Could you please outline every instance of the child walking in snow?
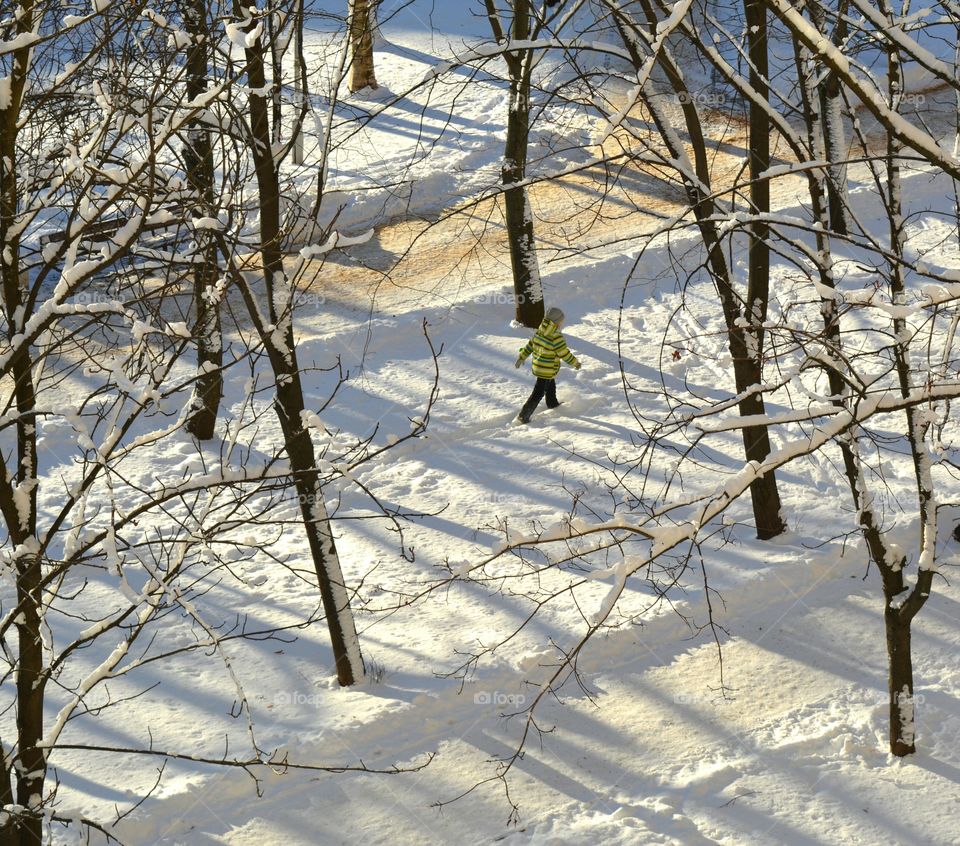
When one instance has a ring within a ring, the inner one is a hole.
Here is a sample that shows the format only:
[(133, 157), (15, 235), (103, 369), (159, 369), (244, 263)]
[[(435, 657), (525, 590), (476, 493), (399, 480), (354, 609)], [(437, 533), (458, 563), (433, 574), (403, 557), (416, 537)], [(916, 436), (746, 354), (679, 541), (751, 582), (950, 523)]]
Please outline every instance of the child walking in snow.
[(532, 392), (516, 418), (520, 423), (527, 424), (534, 411), (544, 397), (548, 408), (555, 408), (560, 404), (556, 397), (555, 379), (562, 360), (577, 370), (581, 370), (581, 363), (569, 350), (561, 333), (561, 329), (564, 321), (564, 313), (555, 307), (548, 310), (536, 333), (520, 351), (515, 367), (520, 368), (525, 359), (532, 353), (532, 370), (537, 379)]

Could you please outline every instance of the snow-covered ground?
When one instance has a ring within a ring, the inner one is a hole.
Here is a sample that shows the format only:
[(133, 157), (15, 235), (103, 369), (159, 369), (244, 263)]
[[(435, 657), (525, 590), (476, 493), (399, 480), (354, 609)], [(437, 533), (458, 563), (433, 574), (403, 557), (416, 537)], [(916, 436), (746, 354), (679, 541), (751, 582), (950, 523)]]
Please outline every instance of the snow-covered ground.
[[(277, 640), (232, 643), (233, 665), (251, 704), (260, 749), (286, 749), (292, 762), (416, 770), (397, 774), (257, 771), (259, 786), (244, 772), (182, 762), (169, 764), (159, 790), (116, 827), (125, 843), (189, 846), (502, 843), (548, 846), (667, 844), (955, 844), (960, 837), (960, 591), (941, 582), (913, 627), (919, 739), (917, 754), (901, 761), (886, 754), (886, 661), (880, 588), (856, 529), (849, 493), (827, 454), (791, 466), (781, 479), (790, 531), (772, 543), (755, 541), (745, 502), (732, 507), (726, 529), (705, 542), (664, 603), (639, 575), (628, 582), (621, 625), (593, 638), (577, 663), (586, 691), (572, 681), (538, 712), (542, 730), (510, 773), (509, 789), (520, 816), (512, 826), (502, 786), (496, 780), (446, 805), (496, 772), (496, 760), (511, 755), (523, 729), (523, 718), (502, 715), (522, 708), (561, 647), (570, 648), (585, 624), (571, 603), (554, 603), (463, 679), (449, 676), (473, 649), (507, 638), (531, 610), (523, 596), (494, 592), (466, 580), (391, 613), (398, 593), (414, 594), (452, 563), (480, 561), (502, 538), (502, 528), (554, 523), (569, 511), (572, 495), (602, 516), (609, 507), (610, 462), (633, 457), (637, 423), (625, 401), (620, 364), (650, 415), (659, 414), (660, 373), (705, 395), (728, 382), (716, 299), (706, 280), (689, 285), (681, 318), (666, 244), (649, 246), (627, 296), (618, 356), (621, 295), (636, 254), (610, 247), (557, 262), (545, 271), (546, 299), (569, 315), (565, 336), (584, 369), (560, 372), (558, 411), (540, 410), (527, 428), (511, 425), (532, 378), (511, 366), (527, 331), (512, 326), (509, 277), (469, 276), (434, 302), (419, 290), (383, 291), (378, 310), (338, 294), (334, 278), (298, 313), (299, 362), (329, 366), (336, 354), (355, 374), (323, 415), (327, 425), (381, 442), (406, 433), (427, 402), (434, 366), (420, 328), (425, 317), (440, 358), (440, 395), (425, 436), (403, 444), (356, 475), (386, 505), (425, 514), (403, 523), (405, 558), (390, 522), (340, 519), (339, 548), (350, 584), (363, 583), (359, 629), (372, 677), (356, 688), (337, 688), (324, 623)], [(374, 122), (330, 161), (351, 206), (341, 222), (360, 226), (409, 211), (429, 215), (496, 182), (502, 136), (503, 87), (492, 82), (471, 87), (451, 123), (442, 108), (432, 114), (422, 92), (408, 102), (409, 116)], [(207, 658), (202, 675), (194, 655), (149, 668), (158, 687), (82, 726), (87, 742), (139, 745), (148, 728), (158, 747), (216, 756), (244, 734), (230, 723), (231, 683), (217, 656)], [(155, 782), (158, 763), (133, 756), (57, 754), (61, 806), (104, 821), (136, 800)], [(443, 51), (423, 36), (422, 15), (454, 41), (483, 25), (419, 1), (392, 19), (377, 57), (379, 80), (395, 94), (422, 77)], [(253, 623), (295, 623), (317, 604), (311, 585), (263, 559), (249, 565), (249, 592), (212, 591), (203, 609), (214, 620), (247, 613)], [(912, 221), (912, 246), (946, 269), (960, 269), (958, 254), (943, 248), (944, 226), (936, 214), (941, 187), (919, 174), (910, 198), (930, 210)], [(342, 518), (369, 513), (369, 499), (347, 487), (338, 512)], [(171, 473), (195, 460), (195, 446), (184, 435), (168, 454)], [(402, 170), (405, 189), (353, 193), (351, 170), (366, 184), (390, 184)], [(723, 664), (707, 620), (704, 572), (709, 582)], [(228, 412), (241, 401), (245, 373), (228, 383)], [(377, 239), (342, 260), (375, 263)], [(960, 563), (946, 526), (941, 550), (945, 563)], [(886, 479), (893, 495), (909, 496), (910, 477)], [(610, 585), (601, 581), (583, 596), (599, 604)], [(312, 396), (322, 397), (323, 376), (305, 377)], [(681, 355), (677, 362), (661, 347), (666, 331)], [(276, 517), (293, 516), (296, 502), (281, 502)], [(904, 522), (904, 547), (918, 529)], [(863, 212), (871, 210), (864, 180)]]

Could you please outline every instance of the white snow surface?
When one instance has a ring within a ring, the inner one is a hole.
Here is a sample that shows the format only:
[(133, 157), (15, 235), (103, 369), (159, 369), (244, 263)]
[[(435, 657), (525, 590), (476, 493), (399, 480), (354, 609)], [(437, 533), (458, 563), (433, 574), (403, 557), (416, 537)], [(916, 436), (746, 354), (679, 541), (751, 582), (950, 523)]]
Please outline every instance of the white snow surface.
[[(703, 551), (723, 650), (723, 691), (716, 643), (708, 630), (700, 566), (685, 573), (673, 604), (692, 624), (655, 600), (642, 575), (627, 576), (620, 606), (636, 620), (597, 634), (580, 657), (579, 670), (592, 697), (571, 683), (537, 715), (543, 738), (533, 738), (509, 777), (520, 820), (508, 825), (509, 808), (496, 780), (438, 809), (496, 772), (495, 759), (510, 755), (523, 730), (523, 717), (504, 718), (530, 701), (557, 654), (550, 644), (572, 645), (585, 624), (575, 607), (548, 609), (462, 681), (444, 676), (461, 664), (460, 653), (503, 638), (521, 623), (527, 607), (515, 597), (494, 594), (465, 580), (468, 569), (504, 537), (494, 529), (504, 519), (520, 533), (562, 521), (573, 491), (598, 504), (607, 491), (598, 467), (609, 455), (628, 454), (636, 423), (624, 400), (616, 343), (619, 297), (634, 256), (609, 251), (543, 268), (544, 297), (567, 313), (565, 336), (584, 369), (560, 371), (560, 410), (539, 410), (527, 428), (510, 425), (531, 384), (529, 372), (511, 367), (526, 331), (512, 327), (508, 276), (480, 301), (453, 292), (443, 304), (409, 305), (371, 315), (333, 303), (297, 316), (298, 356), (305, 367), (341, 354), (347, 367), (364, 366), (323, 416), (346, 433), (393, 443), (421, 412), (434, 372), (419, 326), (426, 316), (435, 345), (442, 343), (441, 394), (425, 436), (405, 442), (356, 474), (384, 503), (437, 514), (407, 523), (405, 541), (417, 553), (412, 563), (401, 558), (388, 523), (337, 520), (339, 552), (348, 586), (361, 582), (369, 609), (357, 613), (361, 647), (372, 671), (357, 688), (338, 689), (323, 623), (280, 640), (233, 642), (231, 670), (246, 692), (261, 749), (314, 765), (414, 768), (435, 756), (422, 770), (394, 775), (257, 770), (259, 786), (245, 772), (172, 761), (158, 790), (115, 829), (126, 843), (174, 846), (333, 846), (337, 844), (506, 844), (548, 846), (960, 843), (960, 590), (941, 581), (914, 625), (916, 755), (900, 761), (887, 754), (886, 660), (879, 579), (857, 534), (850, 496), (835, 467), (819, 455), (790, 468), (782, 487), (790, 532), (773, 542), (754, 541), (745, 502), (727, 512), (734, 542), (707, 539)], [(412, 101), (409, 116), (371, 124), (329, 164), (349, 209), (338, 222), (344, 243), (358, 243), (371, 221), (407, 210), (426, 212), (495, 183), (502, 151), (504, 90), (491, 82), (460, 98), (453, 127), (440, 109), (425, 120)], [(223, 753), (225, 736), (242, 757), (244, 726), (229, 716), (235, 684), (216, 657), (192, 656), (146, 667), (137, 683), (159, 683), (151, 692), (63, 730), (106, 745), (141, 745), (148, 727), (160, 746), (213, 757)], [(107, 821), (150, 789), (159, 762), (132, 756), (55, 753), (61, 811)], [(446, 47), (470, 33), (448, 5), (417, 1), (386, 25), (376, 68), (381, 85), (396, 94), (447, 57)], [(634, 383), (656, 390), (663, 331), (674, 309), (672, 283), (659, 281), (667, 253), (653, 248), (624, 325), (623, 364)], [(291, 623), (311, 612), (318, 595), (264, 558), (249, 572), (249, 593), (211, 592), (204, 610), (227, 621), (248, 613), (254, 626)], [(666, 380), (693, 380), (709, 396), (728, 376), (704, 350), (722, 345), (718, 335), (691, 327), (682, 363), (669, 364)], [(449, 591), (389, 615), (393, 591), (436, 579), (447, 559), (461, 578)], [(702, 324), (719, 325), (708, 284), (688, 288), (686, 305)], [(626, 571), (615, 567), (592, 574), (595, 601), (584, 614), (601, 607)], [(388, 181), (409, 164), (409, 193), (349, 192), (360, 182)], [(941, 243), (940, 220), (933, 215), (915, 221), (913, 248)], [(195, 461), (195, 447), (184, 435), (168, 454), (170, 471)], [(346, 486), (337, 513), (363, 512), (370, 502)], [(228, 379), (227, 409), (244, 396), (243, 373)], [(420, 15), (448, 33), (443, 45), (424, 38)], [(45, 434), (48, 450), (76, 436), (66, 429)], [(943, 541), (940, 565), (960, 564), (956, 548)], [(157, 468), (132, 464), (127, 471), (151, 479)], [(917, 526), (903, 526), (905, 548), (916, 542)], [(896, 492), (909, 491), (910, 478), (887, 480)], [(960, 268), (954, 254), (942, 259), (945, 272)]]

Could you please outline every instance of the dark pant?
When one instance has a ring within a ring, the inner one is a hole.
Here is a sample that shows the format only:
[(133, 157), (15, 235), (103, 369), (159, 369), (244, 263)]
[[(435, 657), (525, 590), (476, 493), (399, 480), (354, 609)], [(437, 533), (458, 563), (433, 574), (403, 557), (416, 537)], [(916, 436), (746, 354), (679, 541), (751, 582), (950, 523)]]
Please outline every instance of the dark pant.
[(548, 408), (556, 408), (559, 404), (556, 397), (556, 388), (555, 379), (538, 377), (532, 392), (523, 406), (519, 415), (520, 419), (524, 420), (528, 420), (543, 398), (546, 397), (546, 404)]

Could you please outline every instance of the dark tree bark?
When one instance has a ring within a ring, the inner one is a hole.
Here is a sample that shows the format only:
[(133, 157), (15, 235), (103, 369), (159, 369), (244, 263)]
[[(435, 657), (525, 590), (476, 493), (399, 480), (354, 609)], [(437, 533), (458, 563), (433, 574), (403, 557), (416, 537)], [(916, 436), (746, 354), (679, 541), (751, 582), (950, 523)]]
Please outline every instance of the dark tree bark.
[[(770, 168), (770, 141), (771, 125), (768, 113), (769, 96), (768, 75), (767, 12), (763, 0), (744, 0), (750, 68), (750, 85), (760, 96), (762, 103), (751, 100), (749, 122), (749, 151), (750, 191), (752, 210), (755, 215), (769, 215), (770, 207), (769, 179), (761, 175)], [(769, 226), (763, 219), (749, 223), (748, 289), (745, 315), (749, 325), (748, 358), (744, 368), (748, 384), (739, 390), (747, 390), (762, 383), (764, 335), (769, 299), (770, 268), (769, 251)], [(759, 539), (769, 539), (785, 531), (778, 488), (773, 474), (765, 474), (750, 488)], [(746, 458), (750, 461), (764, 462), (771, 450), (767, 427), (751, 427), (744, 432)], [(741, 405), (741, 413), (748, 415), (765, 413), (760, 394), (748, 394)]]
[[(23, 343), (9, 364), (13, 379), (13, 401), (16, 411), (16, 466), (12, 472), (4, 466), (0, 499), (12, 546), (20, 551), (15, 560), (17, 600), (22, 610), (17, 620), (18, 644), (16, 714), (17, 736), (12, 768), (16, 784), (16, 802), (29, 812), (15, 821), (10, 839), (3, 841), (13, 846), (40, 845), (43, 832), (38, 814), (42, 802), (47, 760), (39, 745), (43, 736), (43, 708), (45, 685), (41, 631), (41, 558), (29, 550), (36, 548), (37, 483), (37, 450), (35, 385), (29, 345)], [(17, 145), (20, 112), (30, 61), (30, 48), (14, 50), (9, 66), (7, 103), (0, 111), (0, 272), (8, 342), (21, 333), (26, 319), (21, 285), (19, 223), (20, 190), (17, 169)], [(17, 11), (17, 34), (32, 32), (39, 12), (32, 2), (20, 2)], [(14, 496), (10, 478), (15, 480), (20, 496)], [(9, 776), (3, 789), (10, 791)]]
[[(913, 593), (920, 602), (898, 607), (905, 585), (901, 566), (896, 573), (884, 574), (885, 620), (889, 660), (890, 726), (891, 753), (898, 756), (914, 753), (915, 745), (912, 658), (910, 646), (910, 629), (912, 618), (928, 597), (933, 571), (921, 569)], [(885, 201), (890, 241), (890, 294), (893, 303), (905, 303), (903, 210), (902, 205), (900, 162), (903, 146), (894, 134), (888, 132), (885, 162), (887, 175)], [(908, 443), (912, 455), (917, 487), (920, 524), (920, 547), (935, 543), (936, 511), (925, 444), (929, 423), (922, 421), (915, 406), (908, 406), (905, 411)], [(905, 317), (893, 315), (894, 358), (901, 394), (906, 399), (912, 388), (909, 355), (905, 340), (910, 334)], [(899, 110), (904, 92), (904, 82), (899, 49), (893, 39), (886, 41), (888, 94), (889, 106), (894, 111)], [(888, 0), (879, 0), (879, 7), (892, 31), (895, 26), (894, 16)]]
[(908, 588), (903, 574), (907, 559), (903, 556), (894, 561), (874, 558), (882, 577), (884, 600), (884, 618), (888, 659), (889, 728), (890, 751), (894, 756), (902, 757), (915, 752), (915, 714), (911, 640), (911, 627), (913, 619), (927, 601), (932, 587), (933, 569), (920, 569), (914, 587)]
[(368, 87), (375, 89), (378, 87), (375, 72), (373, 52), (373, 38), (374, 20), (370, 0), (349, 0), (348, 25), (348, 33), (351, 55), (350, 75), (347, 88), (352, 92)]
[(300, 112), (300, 117), (295, 121), (292, 154), (293, 165), (302, 165), (304, 160), (303, 135), (303, 119), (307, 95), (306, 63), (304, 52), (304, 0), (297, 0), (294, 13), (294, 84), (295, 100), (297, 108)]
[[(251, 318), (257, 327), (273, 369), (276, 385), (275, 408), (282, 431), (310, 551), (313, 559), (333, 650), (338, 679), (341, 685), (351, 685), (363, 678), (364, 670), (352, 614), (329, 518), (326, 512), (311, 434), (303, 420), (304, 396), (296, 354), (288, 279), (283, 265), (279, 173), (271, 150), (270, 105), (266, 97), (251, 92), (249, 105), (251, 146), (260, 204), (260, 251), (263, 265), (265, 297), (271, 326), (263, 326), (258, 319), (259, 310), (247, 286), (242, 286)], [(263, 91), (265, 83), (265, 50), (259, 42), (246, 50), (247, 74), (250, 89), (255, 92)], [(234, 13), (242, 20), (243, 11), (239, 0), (234, 0)]]
[[(509, 99), (507, 129), (501, 180), (504, 191), (505, 223), (509, 245), (514, 286), (515, 319), (527, 328), (537, 328), (544, 317), (544, 302), (536, 248), (533, 218), (526, 187), (521, 184), (526, 177), (530, 114), (530, 100), (532, 65), (532, 50), (510, 50), (504, 55), (509, 75)], [(510, 40), (524, 41), (530, 38), (530, 0), (512, 0), (513, 17)], [(488, 17), (498, 44), (506, 42), (505, 32), (492, 1), (487, 0)]]
[[(848, 229), (845, 203), (846, 187), (846, 169), (845, 162), (847, 155), (842, 119), (842, 84), (839, 76), (832, 68), (827, 68), (823, 73), (817, 92), (825, 158), (829, 165), (827, 169), (827, 188), (830, 229), (838, 234), (847, 235)], [(831, 39), (835, 46), (841, 47), (847, 38), (848, 28), (846, 18), (847, 0), (841, 0), (837, 10), (837, 17)], [(826, 35), (827, 19), (822, 5), (814, 0), (808, 0), (806, 5), (812, 21), (819, 31)]]
[(911, 646), (911, 630), (910, 621), (903, 622), (897, 613), (888, 606), (884, 615), (889, 666), (889, 736), (891, 753), (899, 757), (915, 752), (914, 691)]
[[(904, 574), (906, 556), (894, 553), (883, 533), (863, 476), (855, 438), (852, 434), (840, 443), (845, 473), (870, 556), (881, 574), (888, 663), (889, 738), (891, 754), (902, 756), (915, 752), (915, 708), (911, 648), (911, 622), (929, 597), (933, 570), (921, 567), (915, 585), (909, 589)], [(885, 160), (886, 184), (877, 183), (889, 223), (891, 300), (896, 301), (904, 296), (902, 220), (899, 162), (902, 146), (895, 135), (889, 132)], [(907, 434), (916, 474), (921, 530), (921, 560), (925, 544), (933, 541), (937, 519), (932, 498), (932, 485), (922, 451), (927, 429), (918, 423), (914, 407), (906, 410)], [(847, 369), (842, 358), (836, 299), (828, 296), (821, 299), (826, 354), (832, 363), (827, 372), (834, 404), (847, 405), (849, 388), (843, 377)], [(817, 231), (817, 256), (819, 279), (825, 290), (835, 288), (830, 259), (829, 234), (836, 216), (829, 208), (822, 179), (810, 172), (811, 203), (815, 219), (820, 225)], [(805, 48), (794, 33), (795, 51), (812, 158), (825, 156), (820, 146), (818, 98), (800, 55)], [(911, 388), (907, 351), (901, 340), (907, 328), (902, 318), (894, 318), (893, 353), (901, 394), (906, 398)], [(902, 94), (902, 78), (898, 50), (892, 42), (887, 45), (889, 106), (895, 110)], [(881, 10), (890, 18), (889, 4), (881, 0)]]
[[(740, 298), (737, 294), (723, 250), (723, 244), (716, 223), (717, 206), (710, 192), (711, 179), (705, 138), (695, 100), (684, 81), (682, 73), (667, 49), (661, 49), (657, 60), (679, 100), (694, 157), (693, 165), (696, 179), (680, 174), (707, 253), (707, 267), (715, 284), (721, 301), (737, 391), (739, 395), (760, 382), (761, 357), (751, 351)], [(780, 514), (780, 500), (775, 474), (769, 473), (751, 484), (751, 496), (758, 537), (766, 539), (779, 534), (784, 528)], [(611, 7), (618, 30), (636, 68), (640, 68), (645, 60), (636, 39), (642, 36), (637, 24), (619, 5)], [(673, 161), (684, 161), (687, 155), (667, 116), (654, 101), (647, 101), (648, 108)], [(746, 459), (762, 461), (770, 452), (767, 426), (750, 426), (743, 429), (742, 435)], [(750, 394), (739, 403), (739, 412), (744, 416), (766, 413), (762, 395)], [(649, 0), (641, 1), (651, 33), (658, 27), (658, 16)], [(763, 337), (755, 335), (761, 354)]]
[[(14, 804), (13, 782), (11, 769), (4, 760), (0, 757), (0, 807), (5, 807)], [(14, 825), (14, 820), (13, 816), (8, 816), (5, 822), (0, 823), (0, 843), (7, 844), (16, 844), (17, 840)], [(3, 749), (2, 738), (0, 738), (0, 749)]]
[[(223, 390), (223, 362), (220, 308), (217, 286), (219, 271), (217, 243), (211, 232), (203, 227), (195, 229), (198, 257), (193, 269), (194, 305), (196, 317), (194, 332), (197, 348), (198, 370), (195, 390), (186, 423), (187, 430), (199, 440), (213, 439)], [(194, 195), (193, 218), (197, 219), (215, 217), (214, 198), (214, 164), (210, 129), (195, 119), (187, 128), (187, 142), (182, 153), (188, 180)], [(187, 56), (187, 95), (189, 100), (202, 96), (207, 90), (208, 63), (211, 49), (206, 14), (207, 0), (183, 0), (182, 12), (187, 30), (193, 37)]]

